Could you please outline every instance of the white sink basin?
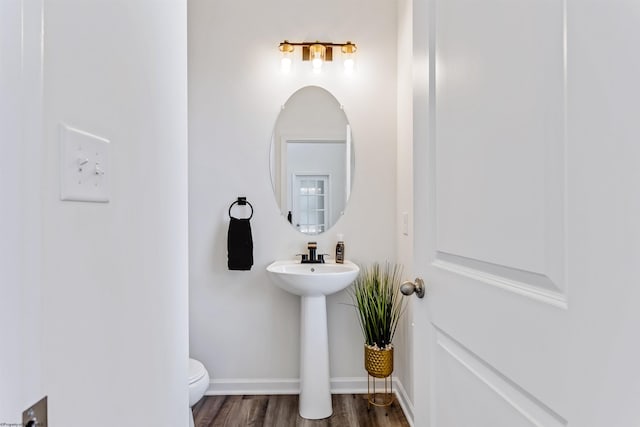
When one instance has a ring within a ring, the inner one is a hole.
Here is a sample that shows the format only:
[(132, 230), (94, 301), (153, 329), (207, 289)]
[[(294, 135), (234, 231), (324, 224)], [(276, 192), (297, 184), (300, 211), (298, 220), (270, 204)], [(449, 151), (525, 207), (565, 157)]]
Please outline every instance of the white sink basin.
[(303, 264), (296, 260), (288, 260), (284, 261), (276, 261), (269, 265), (267, 269), (276, 284), (283, 289), (291, 293), (302, 296), (312, 296), (329, 295), (335, 293), (344, 289), (354, 281), (359, 272), (359, 267), (355, 264), (349, 261), (345, 261), (344, 264), (337, 264), (333, 262), (321, 264)]
[(268, 266), (267, 270), (273, 282), (286, 291), (301, 296), (300, 327), (300, 378), (299, 413), (301, 417), (308, 419), (322, 419), (332, 416), (332, 404), (330, 388), (330, 376), (326, 300), (326, 296), (344, 289), (354, 281), (359, 273), (359, 266), (346, 260), (343, 265), (333, 262), (321, 264), (303, 264), (296, 259), (286, 261), (276, 261)]

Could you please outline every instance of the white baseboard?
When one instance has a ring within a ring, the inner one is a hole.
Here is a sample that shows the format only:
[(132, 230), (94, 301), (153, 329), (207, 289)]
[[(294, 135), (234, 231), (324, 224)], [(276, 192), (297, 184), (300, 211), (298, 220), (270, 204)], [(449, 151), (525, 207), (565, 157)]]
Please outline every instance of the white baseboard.
[(204, 395), (263, 395), (286, 394), (297, 394), (300, 392), (299, 379), (215, 379), (210, 381), (210, 386)]
[[(263, 395), (286, 394), (299, 394), (300, 388), (298, 379), (283, 379), (275, 378), (273, 379), (215, 379), (210, 381), (210, 385), (205, 395), (215, 396), (216, 395)], [(367, 377), (336, 377), (330, 379), (331, 393), (336, 394), (367, 394)], [(411, 427), (413, 427), (413, 404), (409, 399), (405, 389), (400, 381), (394, 377), (393, 380), (393, 386), (396, 397)]]
[(361, 394), (367, 392), (367, 377), (335, 377), (330, 379), (331, 394)]
[(394, 389), (397, 399), (410, 426), (414, 427), (414, 408), (413, 404), (409, 398), (407, 393), (401, 381), (394, 379)]

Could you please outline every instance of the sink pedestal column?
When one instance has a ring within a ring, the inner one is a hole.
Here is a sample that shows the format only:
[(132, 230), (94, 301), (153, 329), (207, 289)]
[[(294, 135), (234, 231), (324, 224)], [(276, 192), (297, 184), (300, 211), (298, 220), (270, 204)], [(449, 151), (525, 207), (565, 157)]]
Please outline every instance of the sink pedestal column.
[(301, 417), (308, 419), (320, 419), (330, 417), (332, 413), (332, 405), (330, 389), (330, 380), (326, 299), (324, 295), (318, 296), (301, 296), (301, 329), (300, 380), (299, 413)]

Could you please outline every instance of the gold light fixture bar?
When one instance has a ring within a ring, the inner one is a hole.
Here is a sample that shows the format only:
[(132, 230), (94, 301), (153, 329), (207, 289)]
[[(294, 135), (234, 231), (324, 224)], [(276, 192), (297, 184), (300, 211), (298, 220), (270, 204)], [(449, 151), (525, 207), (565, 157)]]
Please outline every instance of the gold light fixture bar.
[(313, 59), (311, 53), (315, 50), (324, 50), (323, 61), (333, 61), (333, 47), (340, 47), (342, 52), (351, 54), (355, 52), (357, 48), (355, 44), (349, 41), (343, 43), (323, 42), (319, 41), (309, 42), (292, 42), (285, 40), (279, 45), (279, 49), (283, 54), (293, 52), (295, 46), (299, 46), (302, 47), (302, 57), (303, 61), (308, 61)]

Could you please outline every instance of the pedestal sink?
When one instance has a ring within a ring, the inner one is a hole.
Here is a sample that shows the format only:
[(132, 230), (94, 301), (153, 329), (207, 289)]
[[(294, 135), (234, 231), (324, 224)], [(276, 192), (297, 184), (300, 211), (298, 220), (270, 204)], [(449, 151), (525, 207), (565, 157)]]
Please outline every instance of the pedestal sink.
[(303, 264), (296, 260), (275, 261), (266, 268), (274, 283), (286, 291), (301, 296), (301, 322), (300, 381), (299, 412), (302, 417), (308, 419), (322, 419), (332, 415), (332, 409), (330, 387), (326, 296), (344, 289), (354, 281), (359, 272), (359, 266), (346, 260), (343, 265), (332, 262), (317, 264)]

